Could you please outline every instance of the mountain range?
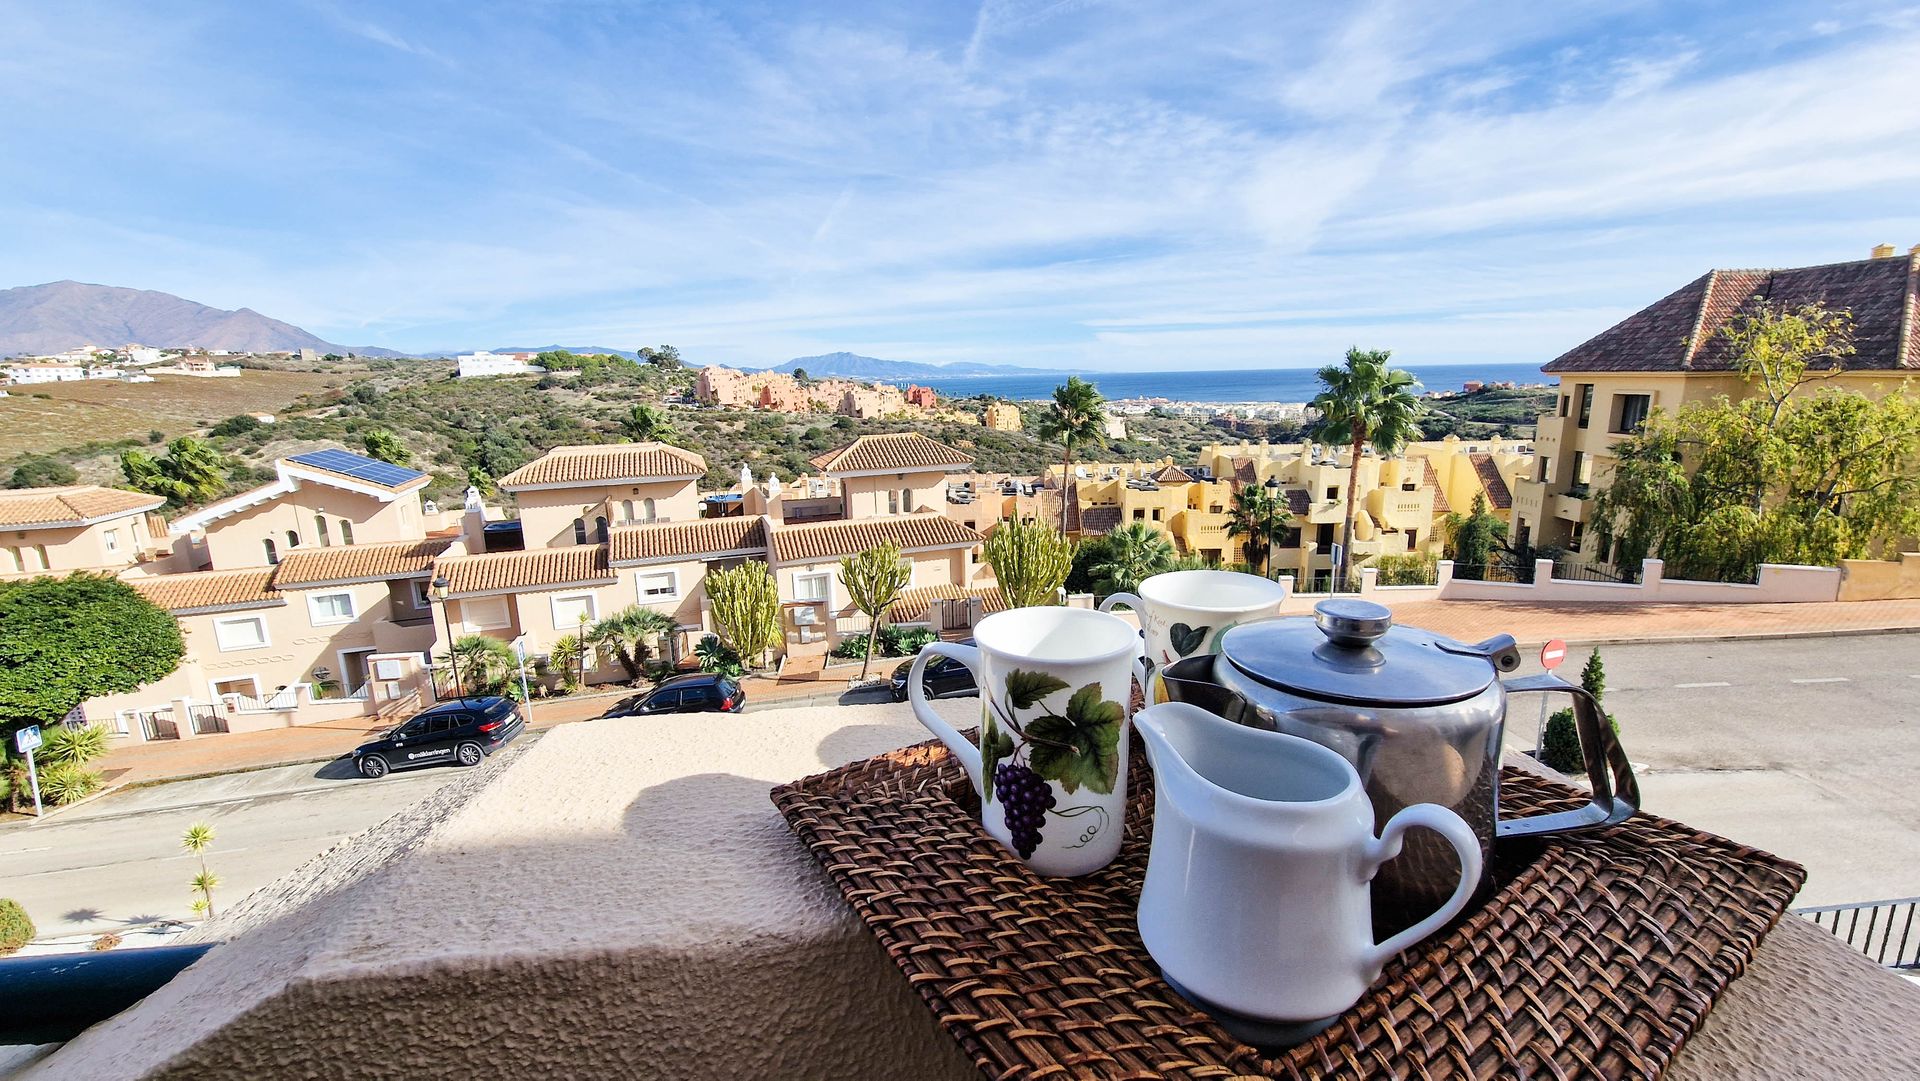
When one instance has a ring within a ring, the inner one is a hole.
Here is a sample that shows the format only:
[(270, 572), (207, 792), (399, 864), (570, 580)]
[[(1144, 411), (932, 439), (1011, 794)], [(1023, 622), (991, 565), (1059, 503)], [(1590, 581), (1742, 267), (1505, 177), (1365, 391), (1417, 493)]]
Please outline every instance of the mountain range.
[(902, 380), (944, 378), (967, 376), (1066, 374), (1044, 369), (1036, 369), (1011, 365), (962, 362), (940, 365), (916, 362), (885, 360), (842, 351), (814, 356), (796, 358), (775, 366), (771, 370), (790, 374), (803, 369), (812, 377), (835, 377), (862, 380)]
[[(324, 353), (349, 351), (295, 326), (248, 309), (223, 310), (157, 291), (63, 281), (0, 290), (0, 355), (55, 353), (89, 344), (110, 348), (132, 343), (164, 348), (187, 347), (255, 352), (295, 351), (307, 347)], [(392, 350), (353, 348), (362, 355), (397, 356)]]

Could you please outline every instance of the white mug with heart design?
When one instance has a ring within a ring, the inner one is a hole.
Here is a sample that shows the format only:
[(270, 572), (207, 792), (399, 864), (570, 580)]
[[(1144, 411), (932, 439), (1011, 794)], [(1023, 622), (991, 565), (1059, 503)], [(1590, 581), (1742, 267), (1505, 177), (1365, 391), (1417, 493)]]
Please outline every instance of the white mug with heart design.
[(1157, 671), (1184, 658), (1211, 652), (1222, 633), (1238, 624), (1276, 616), (1288, 594), (1285, 584), (1254, 575), (1222, 570), (1173, 571), (1149, 577), (1140, 584), (1138, 593), (1119, 592), (1106, 597), (1098, 607), (1104, 612), (1125, 604), (1137, 614), (1145, 635), (1146, 659), (1154, 672), (1145, 691), (1149, 705), (1166, 700)]

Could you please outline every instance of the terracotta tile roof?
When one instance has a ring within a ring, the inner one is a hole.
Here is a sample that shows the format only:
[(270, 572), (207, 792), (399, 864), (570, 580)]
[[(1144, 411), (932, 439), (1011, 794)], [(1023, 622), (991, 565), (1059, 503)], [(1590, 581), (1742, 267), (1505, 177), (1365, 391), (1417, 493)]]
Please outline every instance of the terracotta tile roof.
[(1230, 462), (1232, 469), (1232, 479), (1236, 485), (1241, 485), (1258, 483), (1258, 460), (1251, 457), (1233, 457)]
[(811, 464), (827, 473), (884, 472), (955, 468), (973, 465), (974, 458), (917, 432), (860, 436), (851, 443), (811, 458)]
[(274, 583), (279, 588), (299, 588), (326, 582), (391, 579), (425, 574), (430, 571), (435, 560), (452, 545), (451, 537), (411, 542), (354, 545), (326, 548), (305, 548), (290, 552), (282, 558)]
[(619, 565), (750, 550), (764, 551), (767, 545), (764, 518), (754, 515), (704, 520), (682, 523), (637, 525), (616, 527), (610, 533), (611, 563)]
[(1508, 487), (1500, 473), (1498, 466), (1490, 454), (1482, 453), (1469, 454), (1469, 458), (1487, 494), (1489, 503), (1496, 509), (1510, 509), (1512, 504), (1512, 498)]
[(165, 501), (163, 497), (91, 485), (0, 490), (0, 526), (12, 528), (49, 525), (78, 525), (113, 517), (158, 509)]
[(1311, 512), (1312, 500), (1310, 495), (1305, 489), (1287, 489), (1283, 493), (1286, 499), (1288, 512), (1298, 518), (1306, 517)]
[(465, 556), (438, 560), (434, 567), (435, 576), (448, 578), (448, 592), (451, 596), (544, 589), (566, 585), (613, 581), (616, 577), (609, 565), (607, 546), (598, 544)]
[(176, 614), (280, 605), (285, 603), (281, 593), (272, 586), (276, 568), (249, 568), (147, 576), (124, 579), (152, 603)]
[(926, 619), (932, 602), (938, 600), (954, 600), (976, 596), (982, 600), (981, 615), (992, 614), (1005, 609), (1005, 602), (997, 585), (980, 587), (965, 587), (949, 584), (905, 589), (887, 612), (889, 622), (919, 622)]
[(705, 460), (698, 454), (658, 442), (615, 444), (558, 446), (499, 480), (496, 486), (506, 491), (577, 484), (595, 484), (666, 479), (700, 478), (708, 471)]
[(1195, 478), (1179, 467), (1172, 465), (1168, 465), (1158, 472), (1154, 474), (1152, 479), (1157, 483), (1166, 484), (1183, 484), (1192, 482)]
[(1850, 370), (1920, 370), (1920, 336), (1912, 328), (1920, 309), (1920, 257), (1912, 255), (1788, 269), (1711, 271), (1544, 365), (1544, 373), (1595, 371), (1727, 371), (1734, 363), (1722, 330), (1736, 313), (1753, 309), (1756, 298), (1791, 307), (1815, 302), (1851, 313), (1855, 329), (1855, 353), (1843, 363)]
[(1084, 536), (1104, 535), (1118, 526), (1121, 520), (1121, 508), (1114, 506), (1092, 506), (1081, 509), (1079, 516), (1079, 532)]
[[(1058, 489), (1036, 488), (1033, 497), (1034, 516), (1036, 521), (1056, 527), (1061, 520), (1061, 493)], [(1071, 534), (1082, 532), (1081, 510), (1077, 502), (1077, 481), (1068, 486), (1070, 501), (1067, 506), (1066, 533)]]
[(1422, 484), (1433, 492), (1433, 511), (1436, 516), (1451, 513), (1451, 508), (1444, 489), (1440, 484), (1435, 470), (1430, 459), (1422, 458), (1424, 469)]
[(903, 550), (973, 546), (984, 540), (981, 534), (941, 514), (927, 514), (855, 521), (789, 526), (776, 529), (772, 539), (773, 554), (778, 562), (786, 563), (834, 558), (859, 552), (890, 541)]

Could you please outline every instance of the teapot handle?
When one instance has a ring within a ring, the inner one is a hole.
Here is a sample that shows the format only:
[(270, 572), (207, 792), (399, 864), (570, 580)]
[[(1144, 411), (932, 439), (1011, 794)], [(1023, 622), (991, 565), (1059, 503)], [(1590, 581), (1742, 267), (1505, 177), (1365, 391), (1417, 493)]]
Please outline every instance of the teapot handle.
[(1482, 857), (1479, 838), (1456, 812), (1436, 804), (1417, 804), (1403, 809), (1388, 821), (1377, 839), (1369, 839), (1365, 864), (1369, 880), (1380, 865), (1401, 852), (1403, 834), (1411, 828), (1424, 827), (1440, 833), (1455, 849), (1461, 865), (1461, 878), (1453, 893), (1440, 908), (1415, 924), (1368, 948), (1365, 955), (1368, 982), (1377, 976), (1382, 966), (1395, 955), (1430, 935), (1456, 916), (1470, 900), (1480, 882)]
[(1577, 729), (1593, 800), (1584, 808), (1499, 821), (1496, 833), (1498, 837), (1531, 836), (1614, 825), (1630, 817), (1639, 807), (1640, 795), (1632, 766), (1596, 700), (1583, 688), (1569, 683), (1552, 674), (1546, 673), (1501, 682), (1507, 692), (1561, 692), (1572, 696)]

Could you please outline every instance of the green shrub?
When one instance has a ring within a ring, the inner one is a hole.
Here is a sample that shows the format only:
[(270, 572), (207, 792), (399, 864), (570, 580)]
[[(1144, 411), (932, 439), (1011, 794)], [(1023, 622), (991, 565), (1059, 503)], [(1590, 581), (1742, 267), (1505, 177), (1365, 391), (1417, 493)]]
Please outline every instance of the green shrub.
[(45, 733), (43, 743), (38, 752), (40, 760), (49, 767), (65, 765), (82, 765), (104, 755), (108, 750), (109, 734), (107, 728), (100, 724), (91, 724), (79, 727), (56, 726)]
[(1378, 570), (1376, 584), (1380, 586), (1421, 585), (1433, 585), (1437, 580), (1437, 558), (1430, 553), (1384, 554), (1371, 564)]
[[(859, 632), (843, 637), (830, 651), (830, 655), (838, 658), (849, 659), (860, 659), (865, 656), (869, 636), (867, 632)], [(880, 655), (885, 656), (885, 639), (883, 634), (880, 644)]]
[(41, 771), (39, 780), (42, 797), (45, 802), (58, 806), (74, 803), (97, 791), (103, 782), (103, 774), (98, 770), (92, 770), (76, 765), (60, 765)]
[(36, 936), (36, 929), (23, 907), (12, 899), (0, 898), (0, 957), (16, 952)]
[[(902, 628), (897, 638), (892, 644), (893, 655), (902, 656), (911, 656), (918, 653), (927, 644), (938, 640), (938, 635), (932, 629), (924, 627)], [(884, 633), (882, 643), (887, 645)]]
[[(901, 627), (889, 625), (880, 630), (875, 652), (876, 656), (896, 658), (911, 656), (927, 643), (938, 639), (937, 633), (926, 627)], [(846, 659), (862, 659), (865, 654), (868, 636), (865, 631), (844, 636), (831, 650), (831, 656)]]
[[(1540, 761), (1548, 767), (1569, 775), (1581, 775), (1585, 772), (1583, 754), (1573, 709), (1567, 708), (1556, 712), (1549, 717), (1542, 740)], [(1605, 689), (1605, 674), (1600, 652), (1595, 649), (1583, 668), (1581, 682), (1584, 689), (1601, 705)], [(1619, 730), (1618, 722), (1611, 713), (1604, 713), (1617, 738)]]
[(700, 668), (704, 672), (715, 673), (735, 679), (744, 673), (744, 665), (738, 653), (716, 635), (709, 634), (703, 637), (696, 646), (694, 652)]

